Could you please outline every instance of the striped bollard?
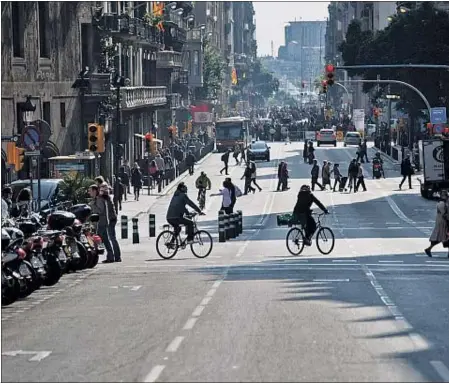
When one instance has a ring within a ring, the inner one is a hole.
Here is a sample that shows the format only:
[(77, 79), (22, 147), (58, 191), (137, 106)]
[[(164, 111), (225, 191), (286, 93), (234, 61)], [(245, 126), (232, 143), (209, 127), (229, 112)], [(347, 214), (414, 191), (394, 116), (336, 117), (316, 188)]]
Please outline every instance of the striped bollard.
[(156, 235), (156, 224), (155, 215), (153, 214), (149, 214), (149, 236), (151, 237), (155, 237)]
[(128, 217), (124, 215), (122, 215), (121, 218), (121, 239), (128, 239)]
[(132, 239), (132, 243), (135, 244), (141, 242), (139, 241), (138, 224), (138, 218), (132, 218), (132, 228), (133, 232)]
[(239, 216), (238, 212), (234, 212), (233, 215), (234, 213), (235, 227), (235, 235), (236, 239), (238, 237), (240, 233), (239, 226)]
[(239, 230), (239, 234), (242, 234), (243, 232), (243, 215), (241, 210), (239, 210), (237, 211), (238, 215), (238, 222)]
[(230, 239), (230, 228), (229, 215), (225, 213), (224, 218), (225, 232), (225, 236), (226, 240)]
[(225, 215), (224, 211), (219, 211), (218, 216), (218, 220), (219, 238), (219, 242), (226, 242), (225, 223)]
[(231, 238), (236, 238), (236, 224), (235, 215), (236, 214), (232, 213), (229, 215), (230, 219), (230, 234)]

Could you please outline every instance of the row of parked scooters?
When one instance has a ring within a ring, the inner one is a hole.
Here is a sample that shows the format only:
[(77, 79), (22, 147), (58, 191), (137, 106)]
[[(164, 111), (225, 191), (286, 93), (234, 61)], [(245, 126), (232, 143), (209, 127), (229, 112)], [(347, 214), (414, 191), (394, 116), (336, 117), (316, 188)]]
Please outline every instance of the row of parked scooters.
[(65, 210), (61, 210), (61, 206), (43, 211), (12, 219), (7, 219), (2, 222), (2, 277), (1, 281), (2, 301), (3, 306), (12, 304), (18, 299), (27, 297), (42, 286), (54, 286), (65, 273), (71, 273), (96, 266), (99, 260), (99, 256), (105, 252), (101, 237), (96, 234), (96, 225), (100, 216), (91, 213), (91, 208), (83, 203), (69, 207)]

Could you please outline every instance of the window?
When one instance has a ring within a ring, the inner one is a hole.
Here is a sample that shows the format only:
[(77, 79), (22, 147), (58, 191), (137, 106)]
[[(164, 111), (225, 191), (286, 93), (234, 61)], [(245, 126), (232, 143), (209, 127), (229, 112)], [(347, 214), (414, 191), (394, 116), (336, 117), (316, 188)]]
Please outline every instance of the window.
[(117, 14), (118, 10), (117, 3), (117, 1), (111, 1), (110, 4), (110, 13), (112, 13)]
[(49, 23), (49, 11), (47, 2), (38, 2), (39, 31), (39, 47), (40, 57), (45, 58), (50, 58), (50, 44), (49, 46), (50, 41), (48, 33)]
[(90, 67), (90, 48), (89, 50), (90, 44), (90, 24), (85, 23), (81, 23), (81, 62), (83, 70), (86, 67)]
[(65, 104), (66, 103), (62, 102), (60, 104), (60, 123), (61, 127), (66, 127), (66, 113)]
[(200, 72), (199, 63), (199, 51), (197, 50), (194, 51), (193, 62), (193, 75), (195, 76), (199, 76)]
[(42, 115), (43, 113), (43, 120), (46, 121), (51, 127), (51, 111), (50, 102), (43, 102)]
[(186, 62), (185, 64), (185, 68), (188, 72), (189, 75), (191, 75), (191, 60), (190, 51), (185, 51), (186, 59), (185, 57)]
[(23, 4), (17, 1), (11, 2), (12, 8), (12, 23), (13, 45), (13, 57), (19, 57), (24, 58), (24, 34), (23, 21), (22, 23), (23, 17), (23, 13), (21, 16), (21, 12)]

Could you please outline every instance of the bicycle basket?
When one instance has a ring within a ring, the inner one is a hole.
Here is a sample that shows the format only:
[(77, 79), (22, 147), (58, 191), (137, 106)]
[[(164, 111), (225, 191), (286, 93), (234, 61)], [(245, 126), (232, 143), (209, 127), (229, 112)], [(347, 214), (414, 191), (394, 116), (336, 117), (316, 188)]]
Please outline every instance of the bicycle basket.
[(291, 221), (293, 217), (292, 214), (279, 214), (281, 215), (277, 215), (277, 226), (291, 226)]

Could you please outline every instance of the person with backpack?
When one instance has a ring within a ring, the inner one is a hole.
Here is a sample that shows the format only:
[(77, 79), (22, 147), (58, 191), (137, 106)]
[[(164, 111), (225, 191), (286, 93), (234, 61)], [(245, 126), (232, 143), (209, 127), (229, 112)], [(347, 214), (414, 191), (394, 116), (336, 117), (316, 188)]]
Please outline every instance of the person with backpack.
[(230, 151), (229, 149), (222, 155), (221, 160), (224, 164), (223, 170), (222, 168), (220, 171), (221, 176), (223, 173), (223, 171), (225, 171), (225, 175), (228, 175), (228, 165), (230, 153)]
[(250, 163), (247, 163), (243, 176), (242, 175), (241, 179), (245, 178), (244, 191), (244, 193), (242, 194), (247, 195), (249, 190), (250, 193), (251, 192), (255, 193), (255, 187), (254, 189), (251, 185), (251, 173), (252, 175), (251, 167)]

